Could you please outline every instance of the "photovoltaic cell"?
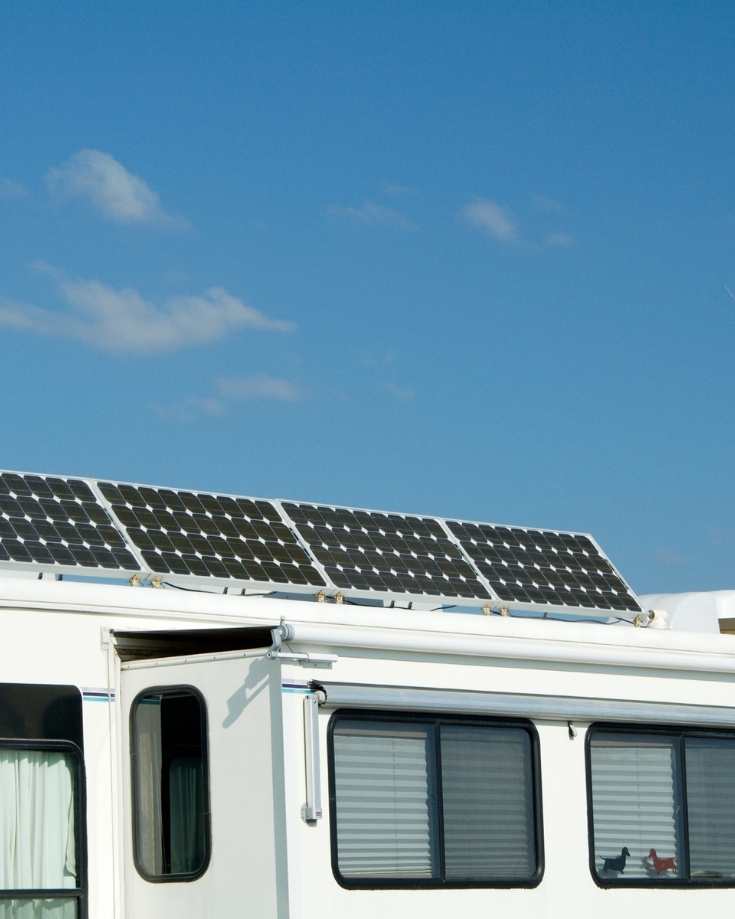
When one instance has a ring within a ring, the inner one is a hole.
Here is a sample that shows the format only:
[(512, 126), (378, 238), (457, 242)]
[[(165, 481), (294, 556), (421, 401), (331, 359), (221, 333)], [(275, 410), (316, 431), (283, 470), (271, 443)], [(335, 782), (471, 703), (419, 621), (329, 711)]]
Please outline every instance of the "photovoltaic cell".
[(5, 472), (0, 475), (0, 561), (73, 568), (136, 571), (140, 566), (127, 547), (124, 538), (87, 483), (79, 479)]
[(290, 502), (283, 502), (283, 509), (294, 523), (301, 537), (324, 568), (329, 578), (338, 588), (358, 591), (474, 599), (487, 599), (491, 596), (457, 546), (436, 519)]
[(579, 607), (591, 609), (640, 612), (640, 606), (618, 573), (590, 539), (584, 535), (447, 520), (446, 525), (501, 600), (545, 605)]
[(98, 481), (101, 492), (110, 504), (114, 517), (140, 552), (148, 568), (154, 573), (247, 581), (288, 586), (326, 586), (324, 580), (291, 530), (283, 521), (274, 504), (264, 500)]

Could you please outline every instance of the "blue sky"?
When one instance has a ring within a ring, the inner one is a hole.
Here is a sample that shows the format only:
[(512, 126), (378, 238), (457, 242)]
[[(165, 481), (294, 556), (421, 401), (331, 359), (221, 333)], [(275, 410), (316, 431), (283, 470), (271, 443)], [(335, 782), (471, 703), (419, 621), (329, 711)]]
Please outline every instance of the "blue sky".
[(10, 1), (0, 10), (0, 397), (3, 468), (63, 472), (593, 532), (639, 592), (735, 587), (733, 348), (735, 344), (734, 163), (735, 9), (730, 3), (391, 3), (161, 2), (34, 4)]

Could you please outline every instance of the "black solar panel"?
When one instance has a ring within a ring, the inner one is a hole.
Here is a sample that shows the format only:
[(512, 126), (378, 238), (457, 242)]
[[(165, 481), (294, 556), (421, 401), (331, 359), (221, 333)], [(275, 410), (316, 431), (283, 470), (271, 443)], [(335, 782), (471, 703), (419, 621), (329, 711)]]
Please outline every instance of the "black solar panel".
[(114, 517), (140, 552), (147, 567), (154, 573), (247, 581), (287, 586), (328, 586), (291, 529), (284, 523), (274, 503), (264, 500), (98, 481), (99, 489), (110, 504)]
[(432, 518), (400, 515), (300, 503), (284, 502), (283, 509), (292, 520), (301, 536), (336, 587), (356, 591), (395, 594), (428, 595), (434, 597), (487, 599), (491, 596), (457, 546), (447, 535), (439, 522)]
[(293, 502), (284, 502), (66, 477), (0, 472), (0, 566), (99, 575), (138, 573), (255, 583), (267, 588), (311, 592), (314, 587), (383, 599), (421, 597), (443, 600), (508, 603), (515, 607), (601, 611), (641, 611), (635, 595), (596, 544), (586, 535)]
[(618, 573), (593, 542), (585, 535), (453, 521), (447, 521), (447, 526), (500, 599), (523, 603), (620, 611), (640, 611), (640, 606)]
[(70, 568), (136, 571), (141, 567), (128, 549), (124, 538), (87, 483), (79, 479), (5, 472), (0, 475), (0, 562), (27, 563), (34, 565)]

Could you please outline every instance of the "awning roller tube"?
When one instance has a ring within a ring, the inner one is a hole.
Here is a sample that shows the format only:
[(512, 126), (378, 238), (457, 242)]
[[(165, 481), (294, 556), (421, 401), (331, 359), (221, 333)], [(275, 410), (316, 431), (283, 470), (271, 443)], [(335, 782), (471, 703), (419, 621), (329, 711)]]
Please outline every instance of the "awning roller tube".
[(322, 707), (372, 709), (391, 711), (411, 711), (517, 717), (535, 720), (667, 724), (735, 728), (735, 707), (696, 705), (548, 695), (483, 692), (318, 682), (312, 685), (319, 691)]

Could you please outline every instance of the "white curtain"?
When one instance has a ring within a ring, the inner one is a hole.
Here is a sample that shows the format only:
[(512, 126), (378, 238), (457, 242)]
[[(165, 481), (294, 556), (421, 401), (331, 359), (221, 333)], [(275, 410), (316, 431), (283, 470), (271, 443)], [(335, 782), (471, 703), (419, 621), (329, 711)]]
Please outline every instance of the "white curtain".
[(137, 803), (136, 814), (137, 856), (143, 871), (152, 876), (160, 876), (163, 872), (162, 807), (162, 747), (161, 724), (161, 698), (156, 696), (150, 696), (142, 699), (135, 709), (135, 727), (134, 732)]
[[(14, 749), (1, 749), (0, 754), (0, 889), (60, 889), (77, 887), (77, 880), (73, 769), (68, 755), (60, 752)], [(76, 913), (75, 900), (0, 900), (0, 919), (72, 919)]]

